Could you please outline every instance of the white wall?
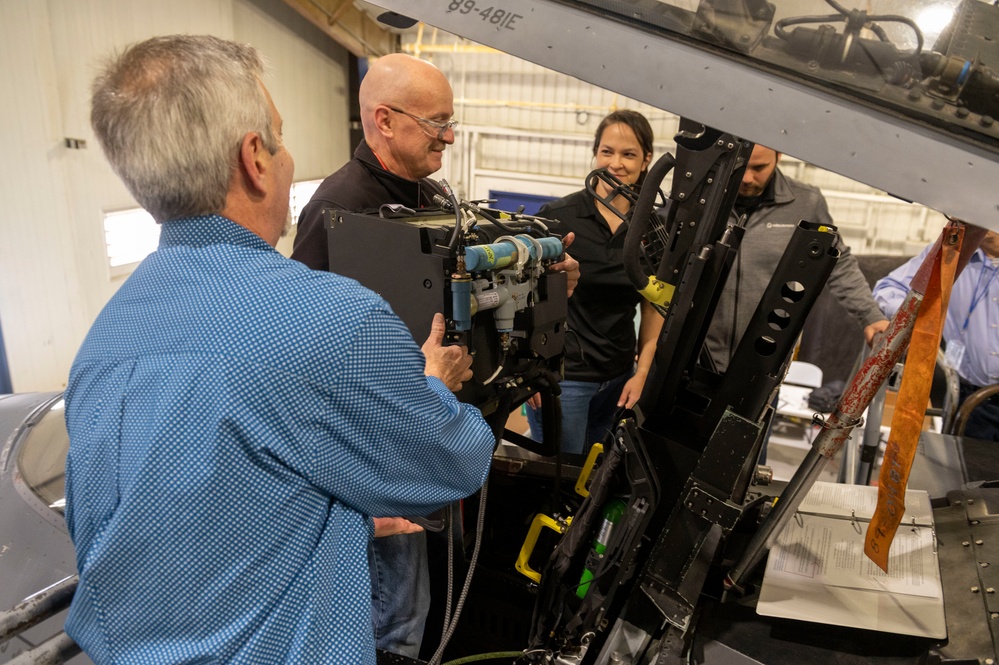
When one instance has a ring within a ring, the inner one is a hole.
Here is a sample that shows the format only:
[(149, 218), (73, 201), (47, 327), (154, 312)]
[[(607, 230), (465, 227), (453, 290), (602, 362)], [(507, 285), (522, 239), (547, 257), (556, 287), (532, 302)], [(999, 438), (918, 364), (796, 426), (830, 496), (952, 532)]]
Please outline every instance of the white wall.
[[(63, 388), (75, 352), (96, 315), (122, 280), (110, 277), (104, 245), (102, 218), (103, 212), (137, 206), (105, 162), (89, 128), (89, 86), (100, 61), (111, 52), (151, 35), (177, 33), (207, 33), (251, 43), (258, 47), (270, 63), (268, 86), (285, 122), (285, 141), (296, 161), (296, 180), (323, 177), (349, 158), (347, 114), (347, 53), (279, 0), (0, 0), (0, 70), (4, 82), (0, 113), (6, 155), (0, 166), (0, 321), (15, 391), (53, 390)], [(86, 150), (70, 150), (62, 143), (67, 136), (87, 140)]]

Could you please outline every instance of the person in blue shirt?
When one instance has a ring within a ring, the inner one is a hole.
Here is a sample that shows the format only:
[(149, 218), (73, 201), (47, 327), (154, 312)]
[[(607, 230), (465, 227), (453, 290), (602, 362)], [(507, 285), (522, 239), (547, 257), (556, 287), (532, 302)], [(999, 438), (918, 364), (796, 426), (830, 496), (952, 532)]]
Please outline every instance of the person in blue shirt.
[[(967, 265), (954, 282), (944, 326), (945, 356), (960, 377), (960, 402), (980, 388), (999, 383), (999, 251), (999, 233), (989, 231)], [(874, 285), (873, 296), (885, 314), (890, 317), (897, 311), (909, 289), (910, 282), (932, 247), (928, 245), (921, 253), (893, 271)], [(974, 410), (970, 415), (964, 432), (966, 436), (999, 442), (999, 397), (994, 397)]]
[(311, 269), (274, 251), (287, 226), (294, 161), (281, 142), (281, 118), (264, 86), (261, 57), (251, 47), (207, 36), (169, 36), (139, 42), (108, 62), (94, 83), (91, 122), (105, 155), (138, 202), (162, 225), (159, 249), (144, 260), (98, 316), (73, 363), (66, 393), (66, 421), (71, 442), (66, 466), (67, 524), (76, 549), (80, 579), (65, 629), (96, 663), (228, 662), (375, 664), (366, 546), (373, 533), (372, 517), (425, 514), (473, 493), (486, 479), (495, 437), (476, 408), (458, 402), (452, 392), (472, 376), (467, 349), (441, 346), (445, 326), (440, 315), (422, 350), (382, 298), (351, 280)]

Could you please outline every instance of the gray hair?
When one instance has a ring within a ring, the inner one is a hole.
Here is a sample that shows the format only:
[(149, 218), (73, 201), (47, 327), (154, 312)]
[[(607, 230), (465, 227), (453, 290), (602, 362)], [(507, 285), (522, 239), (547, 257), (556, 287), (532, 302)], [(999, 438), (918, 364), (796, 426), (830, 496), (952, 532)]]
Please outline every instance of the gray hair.
[(251, 131), (260, 134), (263, 144), (273, 155), (280, 147), (274, 135), (270, 105), (260, 82), (265, 68), (261, 57), (253, 47), (208, 36), (173, 35), (154, 38), (129, 46), (123, 53), (109, 61), (92, 85), (91, 124), (109, 162), (137, 201), (159, 222), (185, 217), (222, 212), (243, 137)]

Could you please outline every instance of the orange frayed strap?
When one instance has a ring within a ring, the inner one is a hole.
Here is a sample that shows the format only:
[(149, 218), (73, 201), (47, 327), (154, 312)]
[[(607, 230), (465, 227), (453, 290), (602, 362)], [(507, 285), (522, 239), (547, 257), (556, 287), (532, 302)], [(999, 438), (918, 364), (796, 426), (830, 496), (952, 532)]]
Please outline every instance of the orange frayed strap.
[(914, 325), (883, 463), (880, 471), (877, 507), (868, 528), (865, 541), (865, 554), (886, 573), (890, 547), (904, 512), (904, 498), (907, 482), (925, 415), (944, 321), (961, 250), (964, 228), (960, 225), (948, 225), (937, 252), (933, 257), (933, 268)]

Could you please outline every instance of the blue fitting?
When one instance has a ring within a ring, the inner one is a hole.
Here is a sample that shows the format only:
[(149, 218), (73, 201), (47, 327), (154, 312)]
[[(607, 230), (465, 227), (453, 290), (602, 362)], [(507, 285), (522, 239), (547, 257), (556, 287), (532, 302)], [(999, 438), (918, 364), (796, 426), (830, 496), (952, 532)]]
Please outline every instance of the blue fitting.
[(452, 300), (452, 317), (454, 321), (455, 329), (459, 331), (466, 331), (471, 329), (471, 298), (472, 284), (470, 280), (454, 280), (451, 282)]

